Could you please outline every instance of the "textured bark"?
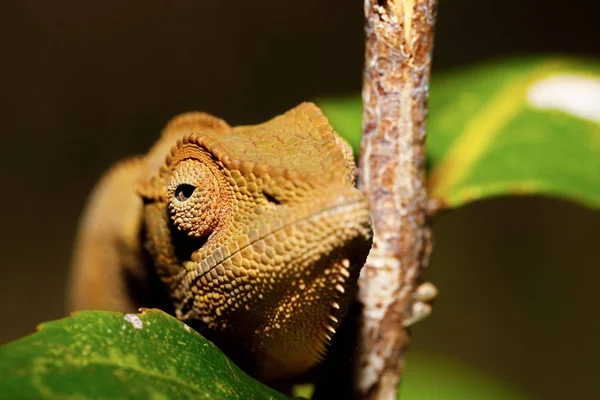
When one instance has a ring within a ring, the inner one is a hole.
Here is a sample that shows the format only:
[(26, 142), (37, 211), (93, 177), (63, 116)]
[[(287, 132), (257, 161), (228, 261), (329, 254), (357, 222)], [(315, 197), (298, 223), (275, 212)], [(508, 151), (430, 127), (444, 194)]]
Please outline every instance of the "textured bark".
[(425, 184), (425, 129), (432, 42), (437, 0), (365, 0), (366, 30), (366, 54), (363, 90), (363, 135), (360, 159), (360, 187), (370, 200), (375, 232), (374, 244), (359, 281), (359, 300), (363, 306), (359, 361), (356, 383), (359, 397), (366, 399), (394, 399), (403, 368), (403, 355), (410, 338), (408, 330), (403, 328), (403, 321), (410, 315), (411, 297), (419, 282), (421, 272), (428, 262), (431, 249), (431, 240), (427, 217), (427, 196)]

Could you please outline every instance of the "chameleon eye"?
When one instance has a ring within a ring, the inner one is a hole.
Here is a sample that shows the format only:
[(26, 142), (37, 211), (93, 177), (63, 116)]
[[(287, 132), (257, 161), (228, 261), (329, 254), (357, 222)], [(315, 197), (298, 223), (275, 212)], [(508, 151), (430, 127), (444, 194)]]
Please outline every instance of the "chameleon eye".
[(218, 182), (210, 168), (207, 164), (195, 159), (186, 159), (176, 164), (173, 168), (167, 181), (167, 204), (170, 217), (175, 227), (180, 231), (186, 232), (190, 237), (205, 237), (211, 234), (217, 226), (221, 202), (220, 190)]
[(196, 188), (192, 185), (188, 184), (182, 184), (178, 186), (177, 187), (175, 191), (175, 198), (180, 202), (184, 202), (188, 200), (193, 194)]

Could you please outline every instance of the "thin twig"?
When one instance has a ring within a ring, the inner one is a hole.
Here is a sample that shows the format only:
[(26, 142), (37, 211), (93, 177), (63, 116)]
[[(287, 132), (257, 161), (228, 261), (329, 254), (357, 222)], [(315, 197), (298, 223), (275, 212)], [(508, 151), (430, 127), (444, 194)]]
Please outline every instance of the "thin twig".
[(359, 362), (356, 381), (359, 397), (366, 399), (392, 400), (396, 398), (396, 390), (403, 368), (403, 355), (409, 341), (409, 332), (403, 328), (404, 321), (409, 317), (413, 294), (418, 285), (421, 272), (428, 262), (431, 249), (431, 237), (426, 214), (427, 198), (425, 183), (425, 126), (432, 43), (437, 0), (365, 0), (366, 30), (366, 58), (363, 91), (363, 135), (360, 159), (360, 175), (359, 186), (370, 200), (375, 234), (373, 247), (359, 281), (359, 299), (363, 307)]

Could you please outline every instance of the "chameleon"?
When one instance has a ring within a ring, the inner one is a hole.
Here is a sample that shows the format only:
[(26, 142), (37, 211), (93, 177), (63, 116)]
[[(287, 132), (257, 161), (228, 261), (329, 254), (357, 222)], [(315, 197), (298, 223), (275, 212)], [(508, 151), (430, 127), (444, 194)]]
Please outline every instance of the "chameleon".
[(107, 172), (92, 191), (80, 222), (72, 259), (69, 303), (71, 309), (102, 309), (133, 313), (139, 307), (159, 307), (196, 327), (255, 377), (264, 382), (276, 382), (304, 374), (321, 361), (357, 290), (357, 278), (372, 245), (372, 226), (368, 202), (356, 187), (356, 169), (351, 147), (334, 130), (320, 109), (313, 103), (303, 103), (283, 114), (259, 125), (231, 127), (223, 120), (203, 112), (187, 112), (172, 119), (147, 154), (120, 162)]

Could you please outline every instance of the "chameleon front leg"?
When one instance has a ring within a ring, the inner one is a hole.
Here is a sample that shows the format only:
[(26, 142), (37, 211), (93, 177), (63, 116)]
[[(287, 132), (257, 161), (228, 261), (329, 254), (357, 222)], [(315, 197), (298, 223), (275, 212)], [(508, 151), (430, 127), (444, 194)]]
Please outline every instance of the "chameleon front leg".
[(94, 189), (89, 199), (79, 227), (71, 269), (68, 302), (69, 311), (80, 309), (100, 309), (127, 312), (135, 311), (140, 305), (140, 299), (136, 297), (136, 286), (147, 286), (149, 281), (141, 246), (141, 224), (142, 200), (134, 191), (141, 172), (141, 159), (131, 159), (118, 164), (106, 173)]

